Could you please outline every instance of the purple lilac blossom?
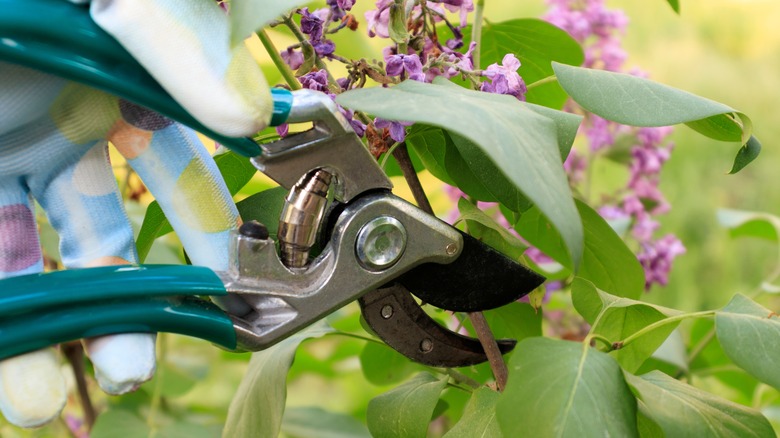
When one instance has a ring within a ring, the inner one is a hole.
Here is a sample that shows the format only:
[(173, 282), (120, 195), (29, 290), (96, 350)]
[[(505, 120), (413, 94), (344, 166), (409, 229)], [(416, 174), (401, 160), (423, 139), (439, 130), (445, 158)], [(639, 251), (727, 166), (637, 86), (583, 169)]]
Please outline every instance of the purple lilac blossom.
[(364, 16), (367, 22), (368, 35), (371, 37), (378, 36), (381, 38), (389, 38), (389, 31), (388, 29), (390, 17), (390, 6), (393, 2), (393, 0), (378, 0), (376, 3), (376, 10), (365, 11)]
[(511, 95), (520, 100), (525, 100), (526, 86), (523, 80), (519, 75), (517, 71), (521, 65), (520, 61), (512, 54), (506, 54), (502, 60), (501, 65), (497, 64), (491, 64), (483, 73), (484, 76), (490, 79), (490, 82), (484, 81), (481, 87), (481, 91), (498, 94), (504, 94)]
[(668, 279), (672, 263), (676, 257), (685, 253), (686, 249), (679, 240), (673, 235), (669, 234), (653, 242), (643, 243), (642, 249), (637, 256), (645, 271), (646, 281), (646, 289), (649, 289), (652, 284), (656, 283), (664, 286), (668, 283)]
[(419, 81), (425, 81), (425, 76), (422, 70), (423, 67), (420, 58), (417, 54), (409, 55), (400, 54), (398, 55), (392, 55), (387, 58), (386, 71), (389, 76), (399, 76), (405, 72), (407, 78)]
[(376, 118), (374, 122), (374, 127), (381, 129), (389, 129), (390, 136), (394, 141), (399, 142), (403, 142), (405, 139), (406, 132), (405, 128), (412, 125), (414, 122), (398, 121), (392, 121), (380, 118)]
[(326, 70), (318, 70), (320, 71), (312, 72), (308, 73), (300, 77), (299, 80), (303, 88), (311, 89), (317, 91), (328, 92), (328, 78)]
[(302, 52), (295, 50), (295, 48), (291, 46), (284, 51), (280, 53), (282, 59), (291, 69), (296, 70), (303, 64), (304, 60), (304, 56)]

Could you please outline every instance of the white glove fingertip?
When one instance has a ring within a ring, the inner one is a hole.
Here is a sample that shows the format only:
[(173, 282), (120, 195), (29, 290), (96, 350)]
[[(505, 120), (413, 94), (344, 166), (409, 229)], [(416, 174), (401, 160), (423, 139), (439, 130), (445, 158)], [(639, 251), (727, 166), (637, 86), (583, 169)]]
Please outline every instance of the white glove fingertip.
[(133, 391), (143, 383), (151, 379), (154, 374), (156, 366), (155, 353), (155, 345), (156, 335), (135, 333), (114, 335), (91, 339), (86, 342), (86, 349), (95, 369), (95, 376), (100, 387), (107, 393), (113, 395), (118, 395)]
[(64, 407), (67, 400), (67, 392), (65, 382), (60, 370), (56, 355), (53, 349), (45, 349), (7, 359), (0, 363), (0, 409), (7, 420), (14, 425), (27, 428), (37, 427), (45, 424), (57, 417)]

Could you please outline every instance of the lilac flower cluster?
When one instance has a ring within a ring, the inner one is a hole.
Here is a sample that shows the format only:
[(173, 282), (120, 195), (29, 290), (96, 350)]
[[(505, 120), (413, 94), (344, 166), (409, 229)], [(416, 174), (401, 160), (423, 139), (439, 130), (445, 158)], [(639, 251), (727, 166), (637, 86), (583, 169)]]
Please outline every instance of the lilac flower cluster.
[[(669, 158), (673, 145), (665, 140), (673, 128), (645, 128), (635, 129), (589, 114), (582, 126), (581, 132), (587, 138), (591, 154), (603, 152), (614, 146), (617, 138), (635, 138), (629, 165), (630, 176), (625, 190), (611, 203), (602, 206), (598, 211), (606, 220), (630, 219), (632, 224), (630, 234), (639, 244), (638, 258), (645, 270), (646, 282), (645, 286), (648, 290), (654, 284), (666, 285), (673, 260), (686, 250), (677, 238), (670, 234), (658, 239), (653, 238), (660, 224), (653, 217), (669, 212), (670, 207), (659, 188), (659, 177), (662, 166)], [(622, 71), (626, 56), (620, 40), (628, 21), (622, 11), (606, 9), (604, 0), (546, 0), (549, 8), (544, 18), (553, 24), (563, 29), (584, 46), (585, 66), (613, 71)], [(583, 180), (589, 162), (582, 154), (573, 149), (564, 165), (569, 175), (570, 181), (574, 186)], [(636, 70), (629, 73), (644, 76), (642, 72)]]

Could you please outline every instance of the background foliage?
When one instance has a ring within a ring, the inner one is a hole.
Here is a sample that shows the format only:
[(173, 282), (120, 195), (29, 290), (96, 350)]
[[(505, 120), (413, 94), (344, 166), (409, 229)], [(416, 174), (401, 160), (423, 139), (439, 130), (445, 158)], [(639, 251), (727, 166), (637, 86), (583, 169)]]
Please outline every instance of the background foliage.
[[(679, 17), (663, 2), (609, 1), (610, 6), (625, 9), (631, 21), (625, 40), (631, 65), (640, 65), (653, 79), (733, 106), (752, 116), (757, 136), (765, 140), (765, 149), (759, 160), (737, 175), (725, 176), (732, 164), (733, 152), (686, 128), (676, 129), (673, 140), (678, 144), (662, 175), (661, 186), (673, 208), (662, 220), (662, 229), (676, 233), (688, 250), (676, 261), (668, 286), (646, 293), (632, 291), (630, 296), (650, 303), (616, 302), (599, 289), (610, 290), (612, 286), (574, 283), (573, 304), (591, 325), (604, 309), (599, 334), (613, 341), (634, 333), (623, 321), (651, 322), (676, 314), (671, 308), (687, 311), (727, 308), (713, 320), (684, 321), (659, 354), (648, 362), (652, 341), (609, 353), (624, 368), (639, 375), (656, 367), (694, 385), (685, 386), (657, 371), (636, 378), (624, 372), (599, 351), (585, 356), (581, 344), (561, 345), (536, 337), (520, 343), (509, 368), (529, 370), (507, 388), (508, 400), (523, 399), (522, 392), (537, 385), (568, 384), (573, 378), (565, 363), (582, 364), (582, 373), (604, 371), (603, 384), (592, 390), (625, 394), (587, 414), (620, 417), (651, 436), (661, 430), (670, 436), (707, 434), (706, 423), (722, 422), (721, 432), (739, 436), (768, 434), (767, 424), (746, 414), (738, 404), (759, 408), (777, 429), (780, 425), (780, 393), (733, 365), (732, 360), (772, 385), (772, 372), (760, 369), (766, 360), (753, 355), (778, 350), (773, 319), (757, 318), (755, 330), (768, 332), (765, 345), (746, 344), (729, 324), (765, 311), (731, 296), (765, 291), (759, 302), (770, 310), (780, 308), (776, 287), (761, 284), (777, 269), (779, 232), (773, 216), (718, 211), (723, 208), (780, 214), (780, 187), (774, 183), (780, 151), (774, 145), (780, 126), (774, 122), (780, 89), (780, 33), (773, 24), (780, 20), (780, 5), (771, 0), (683, 2)], [(267, 378), (287, 386), (287, 392), (249, 393), (247, 397), (286, 397), (287, 408), (282, 420), (271, 427), (290, 437), (384, 435), (403, 426), (404, 435), (474, 436), (475, 431), (515, 433), (512, 424), (502, 424), (489, 414), (497, 393), (483, 387), (471, 396), (468, 379), (447, 382), (442, 374), (419, 373), (424, 370), (371, 338), (360, 325), (357, 306), (351, 305), (328, 318), (333, 330), (318, 328), (289, 342), (302, 343), (287, 379), (268, 373)], [(93, 387), (92, 395), (102, 413), (93, 436), (218, 437), (229, 418), (228, 409), (245, 371), (270, 366), (261, 359), (219, 351), (201, 341), (161, 334), (158, 376), (132, 395), (108, 399)], [(576, 331), (579, 320), (554, 320), (559, 311), (573, 306), (569, 294), (554, 294), (544, 308), (546, 319), (521, 302), (486, 314), (497, 337), (529, 338), (569, 324)], [(485, 17), (496, 22), (540, 16), (545, 9), (541, 1), (486, 0)], [(530, 428), (542, 418), (561, 428), (578, 427), (577, 418), (567, 417), (566, 400), (546, 400), (547, 406), (563, 405), (538, 412), (500, 401), (497, 412), (508, 409), (526, 416)], [(67, 436), (78, 429), (79, 407), (75, 397), (69, 404), (63, 421), (30, 433), (0, 424), (0, 436)], [(342, 54), (353, 58), (376, 57), (384, 43), (358, 32), (333, 36)], [(626, 170), (607, 160), (598, 160), (593, 169), (594, 192), (623, 184)], [(169, 235), (152, 245), (147, 262), (177, 262), (182, 258), (175, 236)], [(435, 179), (426, 173), (422, 177), (437, 212), (443, 216), (453, 207)], [(262, 430), (276, 418), (256, 401), (238, 398)], [(127, 201), (132, 220), (140, 227), (149, 198), (138, 192)], [(253, 47), (272, 84), (282, 80), (257, 41)], [(240, 200), (272, 186), (258, 176), (236, 194)], [(561, 381), (533, 381), (533, 370), (555, 366)], [(460, 371), (480, 382), (490, 378), (490, 369), (483, 365)], [(702, 401), (694, 411), (687, 412), (675, 402), (681, 393)], [(393, 425), (393, 409), (407, 409), (417, 414), (403, 425)], [(51, 232), (43, 227), (46, 253), (57, 256)], [(280, 49), (293, 42), (289, 35), (270, 30)], [(358, 0), (354, 14), (359, 17), (374, 4)], [(676, 422), (682, 412), (689, 418), (700, 416), (703, 421)], [(132, 176), (127, 183), (129, 195), (138, 184)], [(291, 354), (274, 360), (291, 360), (294, 346), (284, 345)], [(125, 170), (118, 164), (117, 173), (122, 183)], [(584, 220), (588, 206), (577, 206)], [(616, 435), (629, 436), (631, 431), (615, 430)], [(714, 332), (719, 340), (703, 343)], [(549, 348), (557, 349), (555, 359), (550, 359)], [(483, 56), (491, 56), (486, 40)], [(508, 40), (496, 38), (496, 46)]]

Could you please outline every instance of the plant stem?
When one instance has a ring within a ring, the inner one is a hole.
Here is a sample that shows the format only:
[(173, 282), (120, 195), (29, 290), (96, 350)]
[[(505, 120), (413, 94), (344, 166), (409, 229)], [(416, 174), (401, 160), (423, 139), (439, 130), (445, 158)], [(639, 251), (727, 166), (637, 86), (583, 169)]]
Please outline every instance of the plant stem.
[(495, 378), (498, 391), (502, 391), (506, 386), (508, 375), (508, 370), (500, 351), (494, 336), (482, 312), (470, 312), (468, 315), (473, 325), (478, 338), (488, 358), (488, 361)]
[(405, 143), (402, 143), (391, 152), (396, 159), (411, 190), (415, 200), (419, 207), (424, 211), (432, 215), (434, 215), (431, 205), (418, 178), (407, 149)]
[(485, 0), (477, 0), (475, 7), (475, 12), (472, 30), (472, 41), (476, 43), (475, 49), (472, 55), (474, 67), (478, 70), (480, 68), (481, 38)]
[[(484, 315), (480, 312), (474, 312), (468, 314), (478, 338), (486, 353), (499, 390), (500, 391), (505, 387), (508, 375), (508, 371), (502, 357), (495, 338), (486, 321)], [(430, 204), (420, 182), (407, 151), (405, 143), (403, 143), (392, 152), (398, 163), (418, 205), (422, 210), (432, 215), (434, 214)]]
[(536, 81), (528, 85), (527, 86), (527, 90), (530, 90), (536, 87), (547, 84), (548, 83), (557, 82), (557, 79), (558, 80), (556, 75), (553, 75), (546, 77)]
[(617, 350), (625, 347), (638, 338), (656, 329), (669, 324), (691, 318), (701, 318), (714, 316), (717, 311), (711, 310), (710, 311), (706, 311), (687, 313), (663, 319), (647, 326), (631, 335), (622, 341), (616, 342), (612, 347)]
[[(283, 22), (291, 31), (295, 37), (299, 42), (308, 44), (308, 41), (306, 37), (302, 32), (291, 16), (284, 16)], [(320, 57), (314, 53), (315, 60), (315, 64), (318, 69), (326, 71), (330, 88), (335, 92), (341, 91), (335, 80)]]
[[(154, 385), (151, 397), (149, 411), (147, 419), (147, 424), (151, 430), (149, 437), (151, 438), (155, 436), (157, 432), (157, 428), (155, 420), (156, 414), (160, 407), (162, 400), (162, 387), (164, 376), (163, 366), (157, 367)], [(161, 365), (165, 363), (167, 352), (167, 337), (165, 333), (158, 333), (158, 350), (157, 359), (159, 364)]]
[(336, 335), (341, 336), (348, 337), (364, 341), (376, 343), (382, 345), (387, 345), (379, 340), (373, 338), (347, 332), (339, 331), (335, 331), (327, 334), (330, 335)]
[(597, 334), (590, 334), (583, 340), (583, 344), (590, 345), (591, 341), (599, 341), (608, 347), (608, 351), (612, 351), (614, 343), (607, 338)]
[(257, 34), (261, 42), (285, 81), (292, 90), (296, 90), (301, 89), (301, 85), (288, 65), (284, 61), (265, 30), (259, 30)]
[(89, 395), (85, 376), (84, 357), (84, 351), (80, 342), (71, 342), (62, 345), (62, 350), (73, 371), (80, 403), (83, 412), (84, 422), (87, 427), (87, 431), (91, 431), (96, 419), (96, 412)]
[(483, 386), (482, 384), (471, 378), (451, 368), (447, 368), (444, 372), (449, 376), (457, 383), (463, 384), (467, 385), (473, 389), (477, 389)]

